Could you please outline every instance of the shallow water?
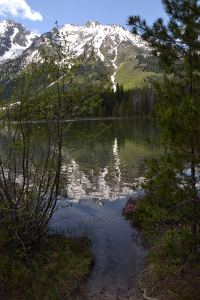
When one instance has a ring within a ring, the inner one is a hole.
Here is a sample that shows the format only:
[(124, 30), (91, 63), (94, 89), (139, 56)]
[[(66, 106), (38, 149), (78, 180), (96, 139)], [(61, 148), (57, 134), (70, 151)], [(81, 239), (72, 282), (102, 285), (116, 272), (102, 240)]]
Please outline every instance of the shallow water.
[[(141, 270), (143, 263), (143, 259), (145, 255), (145, 251), (138, 245), (132, 242), (131, 236), (133, 231), (128, 223), (121, 215), (121, 210), (125, 203), (126, 199), (117, 200), (113, 202), (108, 200), (97, 202), (95, 202), (89, 199), (81, 200), (81, 203), (75, 203), (66, 210), (64, 209), (59, 210), (54, 216), (54, 220), (53, 221), (58, 230), (65, 228), (67, 233), (78, 234), (87, 233), (92, 240), (92, 250), (95, 256), (95, 264), (90, 276), (89, 288), (92, 295), (98, 295), (101, 293), (111, 293), (117, 295), (127, 295), (128, 293), (134, 286), (137, 281), (139, 274), (137, 273)], [(59, 218), (61, 220), (56, 222)]]
[[(59, 230), (64, 230), (66, 234), (73, 235), (87, 234), (92, 240), (92, 248), (95, 258), (95, 264), (91, 274), (88, 286), (90, 294), (90, 298), (97, 299), (101, 296), (112, 295), (112, 299), (128, 297), (131, 291), (134, 287), (138, 279), (139, 273), (143, 265), (143, 260), (146, 254), (145, 250), (132, 239), (133, 234), (138, 234), (130, 226), (129, 222), (125, 220), (121, 214), (121, 210), (130, 195), (134, 197), (138, 194), (132, 192), (131, 185), (145, 174), (145, 169), (144, 158), (149, 158), (161, 155), (161, 149), (157, 149), (150, 146), (144, 141), (147, 136), (158, 136), (159, 132), (152, 121), (146, 118), (136, 119), (128, 119), (104, 121), (113, 125), (106, 138), (97, 140), (72, 153), (64, 170), (68, 176), (68, 181), (65, 188), (68, 193), (68, 198), (61, 196), (58, 205), (62, 205), (72, 203), (72, 207), (59, 209), (54, 215), (51, 224), (52, 228)], [(81, 121), (74, 125), (77, 131), (86, 127), (91, 129), (101, 121)]]

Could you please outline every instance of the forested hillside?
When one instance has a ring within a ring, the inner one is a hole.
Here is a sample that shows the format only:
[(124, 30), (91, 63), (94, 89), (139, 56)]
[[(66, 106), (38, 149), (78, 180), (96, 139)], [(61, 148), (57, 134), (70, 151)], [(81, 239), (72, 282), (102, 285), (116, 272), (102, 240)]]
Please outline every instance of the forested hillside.
[(112, 90), (104, 92), (102, 96), (102, 101), (98, 108), (95, 109), (90, 116), (103, 117), (107, 117), (111, 116), (116, 117), (124, 116), (128, 117), (133, 116), (147, 116), (152, 110), (154, 105), (157, 100), (155, 93), (153, 88), (146, 86), (142, 88), (138, 88), (125, 90), (124, 89), (123, 85), (117, 84), (116, 89), (116, 93)]

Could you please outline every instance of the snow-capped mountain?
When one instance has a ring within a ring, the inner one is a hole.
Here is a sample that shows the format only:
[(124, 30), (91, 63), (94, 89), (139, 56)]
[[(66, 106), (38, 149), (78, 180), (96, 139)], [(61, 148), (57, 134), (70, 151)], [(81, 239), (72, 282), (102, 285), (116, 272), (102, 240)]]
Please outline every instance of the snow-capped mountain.
[(82, 26), (67, 24), (61, 27), (59, 30), (60, 33), (69, 35), (65, 38), (68, 42), (69, 47), (79, 54), (81, 54), (84, 52), (86, 45), (94, 47), (94, 49), (99, 57), (102, 61), (107, 60), (113, 61), (117, 55), (117, 49), (120, 45), (120, 44), (125, 42), (129, 42), (134, 45), (145, 48), (146, 46), (145, 44), (138, 35), (134, 35), (127, 30), (120, 26), (114, 25), (103, 25), (97, 22), (88, 21), (84, 26)]
[(67, 42), (67, 47), (74, 52), (78, 56), (94, 48), (96, 55), (108, 69), (113, 83), (114, 85), (116, 70), (117, 72), (126, 60), (134, 60), (135, 56), (139, 54), (145, 54), (149, 53), (148, 45), (137, 35), (132, 34), (121, 26), (115, 25), (103, 25), (97, 22), (88, 21), (84, 26), (80, 26), (72, 24), (67, 24), (58, 29), (54, 28), (50, 31), (40, 36), (32, 33), (19, 23), (15, 23), (12, 21), (4, 21), (0, 23), (0, 59), (10, 72), (22, 69), (32, 60), (38, 49), (41, 46), (43, 38), (47, 39), (51, 36), (54, 42), (58, 43), (62, 40), (64, 35)]
[(34, 40), (36, 40), (39, 36), (38, 34), (32, 33), (24, 26), (20, 23), (16, 23), (10, 20), (6, 20), (1, 22), (0, 23), (0, 61), (4, 61), (10, 59), (16, 58), (18, 56), (22, 54), (22, 52), (30, 46)]
[(69, 48), (76, 52), (80, 56), (85, 50), (93, 47), (98, 57), (103, 61), (105, 65), (109, 67), (113, 67), (111, 78), (114, 85), (116, 71), (126, 56), (132, 56), (135, 52), (135, 48), (139, 48), (143, 50), (143, 51), (148, 50), (147, 44), (144, 43), (138, 35), (134, 35), (129, 31), (125, 29), (121, 26), (113, 25), (103, 25), (97, 22), (88, 21), (84, 26), (82, 26), (67, 24), (61, 27), (59, 31), (60, 34), (67, 34), (66, 39), (68, 43)]

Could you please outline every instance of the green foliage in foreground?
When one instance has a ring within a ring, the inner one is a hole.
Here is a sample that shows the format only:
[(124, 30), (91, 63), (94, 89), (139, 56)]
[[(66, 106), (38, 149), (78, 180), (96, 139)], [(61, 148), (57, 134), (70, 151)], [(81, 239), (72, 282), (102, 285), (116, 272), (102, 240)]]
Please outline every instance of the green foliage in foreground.
[[(10, 98), (10, 105), (6, 105), (8, 100), (1, 102), (0, 145), (0, 236), (5, 233), (11, 245), (17, 247), (20, 251), (25, 253), (31, 249), (37, 248), (48, 233), (48, 224), (56, 208), (57, 200), (60, 190), (60, 183), (63, 175), (61, 171), (67, 156), (72, 149), (62, 137), (66, 132), (70, 132), (71, 126), (80, 116), (93, 110), (101, 100), (101, 94), (108, 83), (107, 78), (103, 76), (103, 80), (94, 80), (95, 74), (91, 71), (84, 75), (85, 80), (83, 85), (77, 79), (80, 69), (87, 61), (86, 57), (77, 58), (75, 53), (68, 51), (64, 35), (59, 45), (54, 43), (52, 39), (43, 41), (43, 45), (39, 49), (32, 61), (17, 78), (15, 87)], [(83, 136), (78, 138), (78, 146), (86, 141)], [(71, 122), (63, 122), (67, 119), (71, 119)], [(75, 141), (73, 149), (77, 146)], [(101, 74), (97, 74), (99, 79)], [(100, 134), (99, 130), (96, 135)], [(91, 52), (91, 60), (93, 56)]]
[[(140, 224), (144, 230), (144, 234), (152, 243), (156, 252), (165, 249), (171, 250), (166, 252), (168, 267), (172, 272), (174, 265), (183, 265), (200, 254), (199, 244), (200, 240), (200, 197), (199, 193), (200, 171), (200, 88), (200, 58), (199, 54), (200, 48), (199, 34), (200, 30), (200, 6), (198, 0), (162, 0), (164, 8), (169, 17), (169, 21), (166, 25), (160, 17), (150, 28), (139, 16), (130, 16), (128, 21), (133, 33), (140, 32), (143, 39), (147, 41), (153, 50), (152, 54), (158, 57), (160, 67), (164, 69), (166, 74), (161, 82), (156, 82), (154, 86), (160, 102), (155, 105), (152, 116), (162, 130), (160, 142), (164, 149), (165, 154), (160, 160), (154, 160), (149, 163), (149, 170), (146, 176), (146, 181), (141, 185), (144, 190), (144, 194), (132, 216), (133, 223)], [(156, 253), (151, 257), (157, 257)]]
[[(190, 205), (189, 201), (184, 201), (188, 195), (184, 195), (182, 189), (177, 190), (176, 200), (179, 204), (179, 196), (183, 205), (175, 207), (171, 211), (170, 206), (174, 200), (169, 198), (174, 196), (173, 187), (174, 189), (176, 180), (178, 184), (179, 179), (171, 177), (167, 179), (164, 186), (161, 185), (160, 174), (158, 174), (151, 183), (157, 189), (152, 193), (142, 194), (136, 198), (129, 198), (122, 212), (126, 219), (130, 221), (131, 227), (142, 233), (142, 245), (149, 248), (149, 254), (146, 260), (145, 267), (143, 271), (141, 285), (148, 289), (148, 296), (160, 299), (170, 299), (172, 293), (176, 295), (182, 300), (186, 300), (190, 299), (199, 300), (199, 290), (200, 286), (199, 279), (200, 266), (199, 249), (195, 246), (198, 242), (199, 236), (193, 236), (191, 229), (190, 222), (185, 213), (187, 208), (186, 205)], [(143, 189), (151, 186), (146, 182), (141, 185)], [(168, 177), (170, 170), (166, 169), (163, 173)], [(158, 164), (155, 160), (152, 163), (156, 169)], [(151, 181), (150, 172), (147, 180)], [(137, 238), (133, 231), (133, 239)], [(166, 198), (171, 200), (165, 201)]]
[(0, 251), (0, 276), (1, 280), (0, 293), (0, 298), (6, 300), (13, 300), (30, 299), (34, 300), (43, 299), (54, 299), (59, 300), (68, 297), (78, 290), (81, 282), (89, 273), (94, 260), (93, 254), (89, 248), (89, 241), (87, 237), (75, 238), (67, 238), (62, 235), (53, 235), (48, 237), (41, 243), (40, 250), (25, 254), (16, 249), (9, 248), (1, 238)]

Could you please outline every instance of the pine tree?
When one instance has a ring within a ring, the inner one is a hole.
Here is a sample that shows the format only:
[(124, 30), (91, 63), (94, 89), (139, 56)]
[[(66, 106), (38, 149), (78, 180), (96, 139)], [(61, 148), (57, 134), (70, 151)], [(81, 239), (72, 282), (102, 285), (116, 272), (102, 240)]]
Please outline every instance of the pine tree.
[(158, 57), (159, 64), (165, 71), (162, 83), (156, 83), (155, 88), (159, 101), (155, 106), (152, 116), (157, 123), (162, 129), (161, 142), (164, 148), (168, 150), (168, 154), (163, 157), (159, 160), (153, 160), (150, 165), (146, 183), (143, 187), (146, 191), (145, 201), (146, 205), (143, 208), (148, 219), (152, 225), (159, 224), (160, 233), (171, 231), (171, 241), (174, 246), (174, 239), (173, 234), (177, 233), (176, 238), (179, 239), (180, 245), (184, 242), (191, 246), (191, 238), (193, 247), (197, 246), (200, 236), (199, 224), (200, 216), (200, 202), (198, 190), (198, 185), (200, 157), (200, 87), (200, 55), (199, 57), (200, 45), (199, 35), (200, 29), (200, 6), (197, 0), (162, 0), (163, 6), (170, 19), (167, 24), (160, 18), (151, 26), (146, 25), (148, 24), (138, 16), (129, 16), (128, 23), (131, 28), (133, 33), (139, 33), (153, 50), (152, 54)]

